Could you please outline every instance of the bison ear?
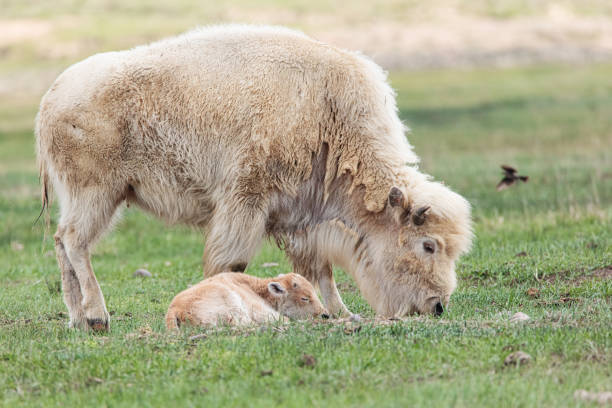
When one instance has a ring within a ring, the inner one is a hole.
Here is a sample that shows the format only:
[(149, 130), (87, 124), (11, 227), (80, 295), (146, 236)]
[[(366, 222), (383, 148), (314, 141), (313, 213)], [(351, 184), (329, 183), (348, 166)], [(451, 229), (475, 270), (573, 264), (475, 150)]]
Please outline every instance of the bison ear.
[(388, 202), (391, 207), (402, 206), (403, 206), (404, 200), (404, 196), (401, 190), (395, 186), (391, 188), (388, 198)]
[(281, 297), (287, 294), (285, 289), (280, 283), (276, 282), (270, 282), (268, 285), (268, 289), (271, 295), (277, 297)]

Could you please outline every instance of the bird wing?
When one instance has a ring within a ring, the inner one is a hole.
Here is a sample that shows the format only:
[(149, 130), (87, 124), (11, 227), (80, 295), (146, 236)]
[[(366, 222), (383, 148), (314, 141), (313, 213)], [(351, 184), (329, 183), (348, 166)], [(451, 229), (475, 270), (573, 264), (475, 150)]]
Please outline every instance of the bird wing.
[(506, 165), (501, 165), (501, 167), (507, 174), (512, 175), (516, 174), (517, 172), (518, 171), (514, 168), (510, 166)]

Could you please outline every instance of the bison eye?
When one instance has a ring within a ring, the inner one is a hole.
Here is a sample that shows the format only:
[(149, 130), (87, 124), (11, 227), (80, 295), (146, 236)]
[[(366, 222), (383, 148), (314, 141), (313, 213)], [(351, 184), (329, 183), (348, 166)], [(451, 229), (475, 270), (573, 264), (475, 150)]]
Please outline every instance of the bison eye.
[(425, 252), (432, 254), (435, 252), (435, 243), (434, 243), (431, 241), (426, 241), (424, 242), (423, 243), (423, 248)]

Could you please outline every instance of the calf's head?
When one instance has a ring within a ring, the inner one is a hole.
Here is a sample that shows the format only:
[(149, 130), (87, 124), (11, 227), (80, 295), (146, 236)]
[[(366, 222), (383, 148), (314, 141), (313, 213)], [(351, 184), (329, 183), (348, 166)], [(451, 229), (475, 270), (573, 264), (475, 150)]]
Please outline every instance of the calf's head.
[(439, 183), (427, 181), (417, 187), (391, 188), (384, 210), (374, 216), (372, 226), (365, 238), (368, 249), (366, 262), (361, 262), (357, 267), (356, 275), (360, 288), (366, 299), (379, 315), (399, 317), (415, 313), (441, 315), (448, 304), (450, 297), (456, 286), (455, 263), (459, 256), (470, 247), (472, 234), (471, 229), (470, 206), (464, 198)]
[(315, 317), (329, 318), (329, 314), (320, 301), (311, 283), (299, 274), (289, 273), (290, 274), (280, 275), (272, 281), (268, 283), (268, 289), (277, 306), (278, 312), (292, 319), (303, 319)]

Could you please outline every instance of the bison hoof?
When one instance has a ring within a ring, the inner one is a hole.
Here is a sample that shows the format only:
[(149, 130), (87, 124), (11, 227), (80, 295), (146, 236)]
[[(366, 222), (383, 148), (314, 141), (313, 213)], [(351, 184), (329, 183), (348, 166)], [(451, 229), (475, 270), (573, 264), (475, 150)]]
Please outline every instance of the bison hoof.
[(108, 320), (98, 319), (87, 319), (87, 322), (90, 329), (95, 332), (108, 332), (109, 330), (109, 322)]

